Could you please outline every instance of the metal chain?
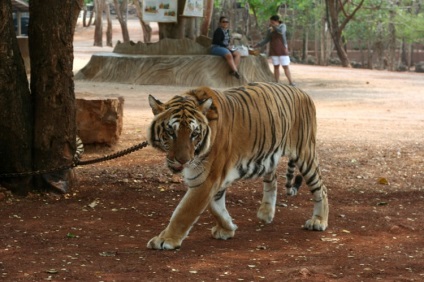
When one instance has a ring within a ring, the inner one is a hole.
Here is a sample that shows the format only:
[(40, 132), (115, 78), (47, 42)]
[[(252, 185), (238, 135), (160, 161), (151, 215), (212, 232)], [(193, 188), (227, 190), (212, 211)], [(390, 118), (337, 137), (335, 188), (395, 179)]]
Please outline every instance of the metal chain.
[(71, 165), (63, 165), (63, 166), (51, 169), (47, 169), (28, 172), (6, 173), (1, 173), (0, 178), (6, 178), (21, 177), (38, 175), (56, 172), (69, 169), (80, 166), (88, 165), (105, 161), (115, 159), (122, 156), (126, 155), (141, 149), (147, 146), (149, 142), (145, 141), (131, 147), (106, 156), (95, 159), (88, 160), (84, 161), (80, 161), (79, 159), (74, 159)]

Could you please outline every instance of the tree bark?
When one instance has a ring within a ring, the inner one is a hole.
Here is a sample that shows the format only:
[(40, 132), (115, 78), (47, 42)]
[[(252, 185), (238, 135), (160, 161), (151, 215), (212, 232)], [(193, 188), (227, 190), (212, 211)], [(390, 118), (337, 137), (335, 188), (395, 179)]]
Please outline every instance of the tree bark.
[(387, 46), (388, 52), (387, 60), (388, 62), (388, 71), (392, 71), (396, 70), (396, 28), (394, 23), (394, 19), (396, 15), (395, 8), (395, 1), (391, 0), (390, 3), (389, 16), (390, 20), (388, 26), (388, 48)]
[(213, 8), (214, 2), (213, 0), (207, 0), (205, 1), (204, 14), (204, 18), (201, 27), (200, 34), (204, 36), (208, 36), (213, 12)]
[[(326, 0), (326, 5), (327, 19), (334, 44), (338, 56), (340, 60), (343, 67), (351, 67), (347, 54), (343, 47), (342, 36), (343, 29), (345, 28), (349, 21), (353, 18), (356, 13), (361, 7), (365, 0), (361, 0), (354, 10), (353, 10), (351, 14), (347, 14), (344, 5), (351, 4), (351, 1), (346, 1), (343, 3), (339, 0)], [(340, 24), (339, 19), (339, 13), (343, 12), (344, 19)]]
[[(29, 42), (31, 62), (31, 80), (30, 87), (33, 99), (34, 119), (33, 162), (34, 169), (50, 169), (72, 164), (75, 147), (76, 134), (75, 101), (73, 74), (73, 37), (78, 16), (83, 4), (83, 0), (31, 0), (30, 9)], [(54, 188), (62, 192), (67, 192), (71, 183), (68, 177), (69, 171), (62, 171), (52, 174), (44, 174), (36, 179), (37, 188)], [(51, 185), (56, 182), (59, 185)]]
[(143, 39), (145, 43), (151, 43), (152, 29), (149, 24), (145, 23), (142, 19), (142, 14), (140, 5), (138, 0), (133, 0), (133, 4), (134, 4), (136, 8), (137, 16), (138, 17), (142, 28), (143, 34)]
[[(12, 6), (10, 0), (0, 1), (0, 33), (1, 37), (0, 48), (0, 130), (0, 160), (0, 174), (11, 172), (27, 172), (32, 170), (32, 116), (31, 97), (23, 59), (22, 59), (14, 29), (12, 15)], [(27, 194), (32, 188), (31, 177), (9, 178), (0, 178), (0, 184), (15, 193), (23, 195)]]
[(83, 27), (87, 27), (87, 22), (85, 21), (87, 21), (86, 17), (87, 19), (87, 6), (88, 5), (84, 4), (83, 11)]
[(185, 32), (185, 28), (186, 20), (187, 18), (182, 16), (184, 9), (185, 1), (187, 0), (178, 0), (178, 2), (177, 23), (160, 23), (158, 24), (159, 28), (159, 39), (161, 40), (166, 38), (177, 39), (182, 39), (190, 36), (187, 36)]
[(123, 38), (123, 42), (129, 42), (130, 40), (126, 19), (124, 19), (123, 14), (123, 10), (124, 6), (126, 9), (128, 5), (127, 0), (123, 0), (121, 7), (118, 2), (118, 0), (114, 0), (115, 12), (116, 10), (117, 17), (120, 24)]
[(94, 0), (95, 20), (95, 21), (94, 44), (92, 45), (102, 47), (103, 45), (102, 39), (103, 33), (103, 23), (102, 18), (105, 4), (105, 0)]
[(105, 8), (106, 18), (107, 22), (106, 39), (106, 45), (111, 47), (113, 46), (112, 37), (113, 37), (112, 24), (110, 12), (110, 7), (108, 3), (106, 3)]

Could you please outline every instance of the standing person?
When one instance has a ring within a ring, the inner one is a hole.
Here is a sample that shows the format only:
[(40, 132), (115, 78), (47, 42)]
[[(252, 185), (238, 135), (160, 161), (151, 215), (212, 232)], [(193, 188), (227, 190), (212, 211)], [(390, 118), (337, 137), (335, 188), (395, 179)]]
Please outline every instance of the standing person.
[(236, 50), (230, 48), (230, 32), (228, 28), (229, 24), (229, 21), (227, 17), (222, 16), (219, 20), (219, 27), (215, 31), (213, 37), (211, 49), (211, 54), (214, 55), (221, 56), (225, 58), (231, 70), (230, 74), (234, 76), (238, 79), (240, 79), (240, 75), (238, 71), (238, 66), (240, 63), (240, 53)]
[(286, 36), (286, 25), (282, 23), (278, 15), (274, 15), (270, 17), (270, 22), (266, 37), (260, 42), (253, 46), (255, 48), (262, 46), (270, 42), (269, 51), (269, 55), (271, 59), (274, 66), (274, 75), (276, 82), (279, 82), (280, 71), (279, 70), (280, 65), (282, 66), (285, 74), (288, 80), (290, 85), (295, 86), (294, 82), (292, 80), (290, 71), (289, 67), (290, 61)]

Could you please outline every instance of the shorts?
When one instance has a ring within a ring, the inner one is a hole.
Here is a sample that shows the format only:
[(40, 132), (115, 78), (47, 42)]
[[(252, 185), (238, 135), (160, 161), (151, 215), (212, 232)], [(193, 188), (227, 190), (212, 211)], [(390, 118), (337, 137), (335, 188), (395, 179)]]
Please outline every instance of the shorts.
[(279, 65), (283, 66), (287, 66), (290, 65), (290, 57), (288, 56), (271, 56), (272, 64), (275, 66), (279, 66)]
[(211, 48), (210, 52), (213, 56), (214, 55), (225, 57), (227, 54), (231, 53), (230, 50), (224, 47), (219, 46), (215, 45), (214, 44)]

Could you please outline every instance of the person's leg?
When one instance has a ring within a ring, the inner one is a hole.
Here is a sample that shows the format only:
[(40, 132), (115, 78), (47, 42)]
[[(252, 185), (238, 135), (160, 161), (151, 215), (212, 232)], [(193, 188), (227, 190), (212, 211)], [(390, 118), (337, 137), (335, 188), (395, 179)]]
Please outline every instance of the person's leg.
[(238, 73), (237, 64), (236, 66), (232, 53), (226, 48), (217, 46), (213, 46), (211, 50), (211, 54), (214, 55), (220, 56), (226, 59), (227, 63), (229, 66), (231, 70), (230, 74), (234, 75), (235, 77), (239, 79), (240, 77), (240, 75)]
[(275, 82), (279, 83), (277, 82), (279, 82), (280, 73), (279, 69), (280, 65), (274, 65), (274, 72)]
[(233, 59), (234, 57), (234, 62), (237, 69), (238, 69), (239, 63), (240, 65), (241, 56), (240, 52), (236, 51), (232, 53)]
[(227, 53), (225, 56), (225, 60), (226, 59), (228, 64), (233, 72), (237, 72), (238, 71), (233, 57), (231, 53)]
[(287, 78), (290, 85), (294, 86), (296, 84), (294, 84), (292, 79), (291, 74), (289, 67), (290, 63), (290, 57), (288, 56), (282, 56), (281, 59), (281, 64), (283, 68), (285, 75)]
[(293, 81), (292, 80), (290, 70), (288, 64), (287, 66), (283, 66), (283, 68), (285, 75), (286, 76), (288, 80), (290, 85), (294, 85)]
[(271, 60), (274, 67), (274, 74), (275, 82), (277, 82), (278, 84), (279, 80), (280, 73), (279, 70), (280, 64), (280, 60), (278, 56), (271, 56)]

